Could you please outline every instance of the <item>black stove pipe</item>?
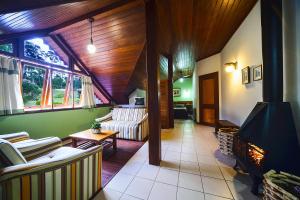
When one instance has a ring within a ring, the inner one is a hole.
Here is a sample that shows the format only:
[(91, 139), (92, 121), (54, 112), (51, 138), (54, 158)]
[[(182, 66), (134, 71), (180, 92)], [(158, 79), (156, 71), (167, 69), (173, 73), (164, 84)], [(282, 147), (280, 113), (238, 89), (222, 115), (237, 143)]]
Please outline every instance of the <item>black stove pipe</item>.
[(261, 0), (261, 17), (262, 37), (262, 41), (263, 67), (263, 102), (283, 102), (283, 66), (282, 35), (282, 0)]

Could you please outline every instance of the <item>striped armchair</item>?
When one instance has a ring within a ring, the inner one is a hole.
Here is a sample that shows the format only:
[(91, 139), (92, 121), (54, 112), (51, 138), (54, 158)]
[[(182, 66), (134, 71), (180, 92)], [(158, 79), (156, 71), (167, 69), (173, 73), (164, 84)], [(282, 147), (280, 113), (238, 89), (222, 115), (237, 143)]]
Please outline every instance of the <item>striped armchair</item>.
[(147, 113), (145, 108), (114, 108), (111, 113), (101, 118), (95, 119), (96, 121), (101, 123), (101, 128), (107, 130), (119, 131), (118, 138), (142, 141), (147, 137), (149, 133), (148, 128), (148, 113)]
[[(3, 167), (3, 161), (9, 161), (9, 163), (16, 163), (0, 169), (0, 199), (24, 199), (28, 200), (39, 199), (68, 199), (91, 199), (101, 188), (102, 154), (102, 146), (95, 146), (85, 150), (61, 146), (47, 152), (43, 152), (40, 156), (28, 161), (27, 161), (13, 144), (0, 138), (0, 159)], [(15, 150), (16, 156), (12, 156), (14, 152)], [(8, 159), (3, 159), (4, 156)], [(6, 154), (10, 157), (4, 155)]]

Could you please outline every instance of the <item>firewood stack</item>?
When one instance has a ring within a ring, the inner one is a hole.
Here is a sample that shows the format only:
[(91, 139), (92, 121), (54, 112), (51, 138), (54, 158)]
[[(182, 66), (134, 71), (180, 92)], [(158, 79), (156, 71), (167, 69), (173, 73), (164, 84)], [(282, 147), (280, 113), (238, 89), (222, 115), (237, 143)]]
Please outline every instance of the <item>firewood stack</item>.
[(238, 129), (236, 128), (220, 128), (217, 135), (219, 142), (219, 148), (222, 153), (226, 155), (233, 155), (233, 150), (232, 152), (233, 144), (233, 139), (234, 135), (238, 132)]
[(300, 198), (300, 177), (295, 176), (284, 172), (277, 173), (273, 170), (271, 170), (265, 174), (263, 183), (264, 185), (264, 190), (263, 194), (264, 194), (263, 200), (299, 200)]

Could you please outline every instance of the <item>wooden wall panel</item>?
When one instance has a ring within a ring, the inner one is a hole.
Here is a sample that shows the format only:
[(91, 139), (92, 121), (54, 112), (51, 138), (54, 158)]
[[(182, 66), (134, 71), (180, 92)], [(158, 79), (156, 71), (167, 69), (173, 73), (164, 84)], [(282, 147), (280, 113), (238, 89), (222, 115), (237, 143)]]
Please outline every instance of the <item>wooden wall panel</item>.
[(165, 129), (169, 128), (169, 106), (168, 102), (169, 102), (168, 84), (168, 80), (160, 80), (160, 106), (161, 124), (161, 128)]

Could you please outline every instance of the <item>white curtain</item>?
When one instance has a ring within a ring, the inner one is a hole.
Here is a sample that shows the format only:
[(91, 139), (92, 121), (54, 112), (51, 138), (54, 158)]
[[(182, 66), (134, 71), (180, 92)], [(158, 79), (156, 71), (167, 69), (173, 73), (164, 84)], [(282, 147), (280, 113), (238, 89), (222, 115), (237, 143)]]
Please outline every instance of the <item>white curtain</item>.
[(85, 108), (90, 108), (95, 107), (94, 93), (93, 84), (91, 78), (92, 77), (84, 76), (83, 75), (82, 82), (82, 106)]
[(19, 66), (18, 62), (14, 59), (2, 56), (0, 56), (0, 115), (12, 114), (24, 112), (24, 105), (22, 97), (20, 85), (19, 70)]

